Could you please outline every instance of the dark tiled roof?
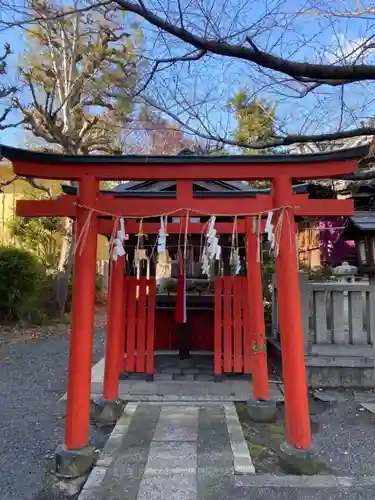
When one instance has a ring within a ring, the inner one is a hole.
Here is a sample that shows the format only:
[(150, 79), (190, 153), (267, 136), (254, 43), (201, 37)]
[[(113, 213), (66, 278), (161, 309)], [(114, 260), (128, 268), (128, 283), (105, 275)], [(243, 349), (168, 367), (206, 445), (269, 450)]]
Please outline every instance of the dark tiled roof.
[(371, 211), (367, 211), (369, 212), (356, 212), (354, 216), (349, 217), (350, 222), (355, 226), (355, 228), (359, 229), (363, 231), (375, 231), (375, 212)]
[(208, 164), (213, 163), (231, 164), (235, 163), (244, 164), (301, 164), (306, 162), (310, 163), (349, 159), (360, 159), (367, 155), (369, 150), (369, 145), (339, 150), (326, 153), (302, 154), (281, 154), (249, 155), (226, 155), (222, 156), (214, 155), (190, 155), (186, 156), (182, 155), (159, 156), (141, 155), (120, 155), (116, 156), (100, 155), (64, 155), (52, 153), (40, 152), (32, 151), (0, 145), (0, 155), (11, 160), (20, 160), (32, 162), (54, 164), (125, 164), (125, 163), (154, 165), (167, 164), (200, 164), (204, 163)]
[[(129, 181), (131, 182), (121, 183), (113, 189), (104, 190), (100, 191), (104, 194), (113, 194), (120, 197), (175, 197), (176, 194), (175, 181)], [(271, 194), (270, 188), (252, 188), (247, 184), (239, 182), (223, 181), (218, 181), (204, 182), (198, 181), (193, 183), (203, 189), (202, 191), (195, 191), (193, 196), (202, 197), (240, 197), (242, 196), (251, 197), (257, 194)], [(308, 184), (300, 184), (292, 186), (295, 193), (304, 193), (308, 192)], [(71, 185), (63, 184), (62, 187), (64, 193), (73, 195), (77, 193), (77, 188)], [(166, 191), (162, 190), (172, 188), (174, 189)], [(242, 185), (240, 190), (237, 185)]]

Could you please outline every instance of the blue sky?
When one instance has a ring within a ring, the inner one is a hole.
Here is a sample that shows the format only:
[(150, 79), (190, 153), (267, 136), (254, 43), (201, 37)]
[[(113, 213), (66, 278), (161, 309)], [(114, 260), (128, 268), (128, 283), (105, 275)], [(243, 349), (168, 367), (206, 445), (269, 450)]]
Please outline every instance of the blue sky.
[[(4, 43), (8, 43), (11, 45), (12, 53), (9, 57), (8, 74), (5, 80), (11, 83), (16, 83), (18, 78), (17, 73), (17, 59), (24, 49), (24, 34), (23, 30), (16, 28), (11, 29), (0, 33), (0, 43), (1, 51)], [(20, 128), (10, 128), (0, 132), (0, 142), (10, 145), (18, 146), (22, 146), (24, 135), (24, 131)], [(13, 112), (9, 119), (16, 122), (19, 118), (19, 113)]]
[[(375, 105), (368, 85), (358, 84), (346, 87), (344, 93), (345, 105), (341, 113), (341, 95), (338, 89), (326, 87), (318, 94), (311, 94), (303, 99), (291, 98), (285, 86), (270, 86), (276, 75), (264, 71), (260, 73), (254, 66), (230, 59), (213, 58), (199, 63), (179, 65), (160, 75), (155, 81), (154, 87), (150, 89), (150, 95), (195, 128), (202, 130), (208, 126), (219, 135), (225, 132), (229, 134), (233, 131), (234, 119), (224, 107), (230, 96), (243, 87), (277, 105), (279, 122), (291, 132), (321, 132), (329, 130), (341, 121), (348, 128), (358, 125), (359, 121), (375, 114)], [(266, 16), (277, 4), (276, 0), (251, 1), (241, 0), (218, 0), (213, 4), (212, 17), (220, 16), (219, 30), (224, 35), (234, 26), (238, 29), (255, 24), (247, 30), (259, 46), (278, 55), (290, 56), (301, 61), (331, 62), (342, 53), (350, 51), (368, 35), (375, 35), (375, 23), (368, 19), (354, 20), (309, 16), (293, 19), (283, 26), (285, 14), (308, 8), (308, 2), (301, 0), (289, 0), (282, 3), (277, 15), (279, 27), (273, 25), (275, 15)], [(186, 49), (169, 38), (155, 38), (155, 31), (148, 25), (144, 25), (145, 48), (149, 57), (169, 56), (171, 46), (175, 54)], [(12, 29), (0, 34), (0, 44), (7, 42), (11, 44), (13, 53), (9, 63), (9, 81), (16, 81), (16, 58), (24, 49), (24, 32), (20, 29)], [(25, 146), (25, 135), (21, 128), (1, 131), (0, 142), (21, 146)], [(331, 51), (322, 54), (323, 47), (332, 47)], [(198, 12), (188, 11), (191, 19)], [(327, 8), (332, 1), (323, 3)], [(240, 16), (238, 8), (243, 5)], [(209, 0), (202, 0), (206, 6)], [(196, 106), (201, 100), (205, 103)], [(341, 8), (346, 7), (344, 0)], [(236, 9), (229, 9), (235, 5)], [(245, 35), (238, 39), (243, 40)]]

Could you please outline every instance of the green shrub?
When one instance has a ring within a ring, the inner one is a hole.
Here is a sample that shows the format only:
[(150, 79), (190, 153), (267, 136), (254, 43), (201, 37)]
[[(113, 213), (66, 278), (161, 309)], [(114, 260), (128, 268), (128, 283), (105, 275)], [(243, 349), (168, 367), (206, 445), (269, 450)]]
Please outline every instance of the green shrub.
[(36, 257), (26, 250), (16, 248), (0, 247), (0, 318), (10, 320), (23, 319), (27, 313), (31, 301), (36, 297), (41, 278), (45, 274), (43, 268)]
[[(71, 275), (69, 279), (68, 288), (68, 293), (66, 302), (65, 311), (66, 313), (70, 313), (72, 309), (73, 286), (73, 276)], [(101, 284), (102, 278), (101, 276), (97, 274), (96, 276), (95, 289), (95, 303), (98, 304), (102, 304), (104, 300), (101, 292), (102, 290)]]

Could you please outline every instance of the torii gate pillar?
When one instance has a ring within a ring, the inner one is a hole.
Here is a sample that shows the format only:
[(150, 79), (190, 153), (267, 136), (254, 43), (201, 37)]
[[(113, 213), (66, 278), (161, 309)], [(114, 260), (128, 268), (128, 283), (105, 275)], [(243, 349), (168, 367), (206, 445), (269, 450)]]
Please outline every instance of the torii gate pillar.
[(69, 360), (67, 403), (65, 434), (64, 445), (57, 447), (55, 458), (56, 472), (64, 477), (71, 477), (73, 468), (78, 475), (83, 474), (91, 467), (94, 455), (94, 449), (89, 443), (90, 409), (92, 354), (94, 318), (97, 243), (97, 215), (86, 208), (95, 206), (98, 189), (98, 184), (95, 178), (85, 174), (79, 181), (79, 205), (76, 210), (76, 247), (74, 267), (72, 313)]
[[(261, 221), (257, 221), (255, 217), (246, 217), (246, 250), (247, 272), (249, 307), (250, 312), (248, 329), (250, 327), (252, 377), (253, 399), (256, 402), (261, 400), (269, 402), (268, 372), (266, 346), (264, 313), (262, 283), (261, 270), (261, 266), (258, 254), (259, 253), (258, 230), (256, 226)], [(258, 418), (261, 409), (257, 408)], [(266, 409), (267, 413), (271, 410)], [(276, 407), (274, 412), (276, 416)]]
[[(110, 255), (111, 263), (110, 267), (109, 286), (107, 314), (107, 329), (106, 338), (105, 361), (103, 397), (95, 401), (92, 408), (93, 412), (92, 416), (98, 425), (114, 425), (122, 413), (124, 405), (119, 399), (119, 371), (120, 361), (123, 366), (124, 336), (124, 324), (125, 316), (124, 312), (125, 296), (125, 256), (117, 256), (116, 260), (112, 260), (113, 255)], [(112, 252), (117, 252), (114, 248)]]
[[(293, 208), (284, 208), (278, 216), (283, 217), (278, 246), (278, 253), (276, 257), (276, 281), (277, 285), (283, 373), (285, 404), (287, 444), (293, 449), (308, 450), (311, 445), (311, 436), (308, 401), (304, 353), (303, 328), (296, 247), (294, 213)], [(289, 206), (292, 198), (292, 184), (291, 179), (281, 175), (272, 181), (274, 208)]]

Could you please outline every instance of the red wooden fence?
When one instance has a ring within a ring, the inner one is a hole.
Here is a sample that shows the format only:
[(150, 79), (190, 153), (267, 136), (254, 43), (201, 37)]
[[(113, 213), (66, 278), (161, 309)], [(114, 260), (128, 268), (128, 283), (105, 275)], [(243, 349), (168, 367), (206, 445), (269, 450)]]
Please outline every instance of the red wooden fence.
[(249, 303), (247, 291), (247, 279), (243, 277), (238, 277), (226, 276), (215, 279), (215, 330), (214, 353), (214, 368), (215, 374), (228, 373), (251, 373), (251, 349), (249, 319)]
[(130, 276), (125, 278), (125, 369), (127, 373), (137, 372), (152, 375), (154, 371), (154, 331), (155, 317), (156, 295), (156, 279), (143, 277), (138, 278)]

